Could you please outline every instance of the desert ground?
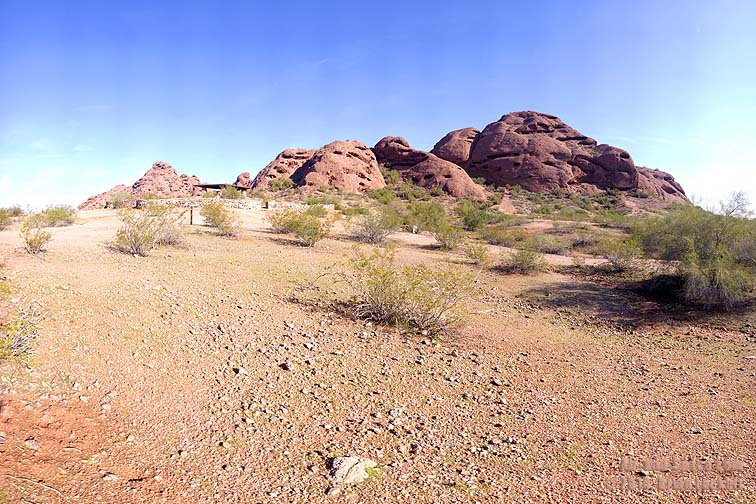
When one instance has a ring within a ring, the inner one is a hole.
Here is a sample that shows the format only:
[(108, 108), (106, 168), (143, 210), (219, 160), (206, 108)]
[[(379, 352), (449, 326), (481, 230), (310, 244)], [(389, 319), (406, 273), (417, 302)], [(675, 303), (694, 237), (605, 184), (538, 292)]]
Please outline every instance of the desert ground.
[[(339, 304), (350, 296), (347, 286), (322, 273), (344, 267), (345, 257), (356, 244), (341, 233), (305, 249), (270, 231), (261, 211), (243, 211), (243, 231), (238, 239), (220, 238), (203, 225), (185, 226), (186, 244), (157, 249), (145, 258), (115, 252), (106, 247), (120, 224), (114, 210), (81, 211), (74, 226), (54, 229), (48, 253), (34, 256), (23, 253), (16, 229), (0, 232), (0, 256), (15, 300), (39, 307), (39, 334), (30, 363), (0, 363), (0, 502), (17, 503), (384, 503), (519, 503), (756, 502), (756, 344), (753, 313), (734, 324), (667, 313), (634, 293), (556, 270), (532, 276), (480, 273), (463, 326), (435, 340), (393, 327), (378, 326), (352, 318)], [(400, 261), (473, 269), (461, 255), (433, 250), (430, 236), (394, 233)], [(329, 458), (348, 455), (366, 457), (379, 463), (379, 472), (364, 483), (330, 492)], [(740, 460), (742, 469), (674, 472), (628, 470), (620, 461), (677, 459), (699, 461)], [(716, 490), (640, 490), (621, 483), (650, 481), (658, 477), (732, 479), (739, 488)]]

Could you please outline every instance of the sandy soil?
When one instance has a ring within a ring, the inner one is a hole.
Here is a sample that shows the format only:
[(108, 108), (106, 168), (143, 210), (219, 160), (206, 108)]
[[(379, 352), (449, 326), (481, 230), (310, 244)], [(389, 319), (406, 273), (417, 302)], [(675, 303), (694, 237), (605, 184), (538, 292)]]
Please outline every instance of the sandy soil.
[[(465, 502), (574, 503), (603, 502), (756, 502), (756, 342), (751, 334), (706, 323), (694, 324), (662, 316), (646, 317), (650, 303), (615, 289), (553, 272), (530, 278), (483, 272), (463, 328), (438, 341), (350, 319), (333, 304), (348, 297), (346, 287), (325, 277), (305, 288), (328, 268), (338, 268), (354, 244), (339, 235), (308, 250), (269, 232), (260, 212), (244, 212), (244, 233), (237, 241), (218, 238), (203, 226), (186, 227), (187, 245), (156, 250), (146, 259), (111, 252), (105, 245), (119, 225), (112, 211), (82, 212), (75, 226), (55, 229), (49, 252), (36, 258), (20, 252), (15, 230), (0, 232), (0, 255), (18, 296), (44, 307), (32, 364), (0, 363), (0, 502), (69, 503)], [(732, 472), (635, 473), (619, 465), (622, 459), (739, 460), (746, 467)], [(382, 464), (380, 476), (328, 497), (330, 456), (365, 456)], [(741, 486), (738, 490), (641, 491), (618, 487), (621, 476), (646, 483), (659, 477), (733, 478)], [(430, 236), (398, 234), (400, 260), (466, 267), (463, 257), (430, 249)]]

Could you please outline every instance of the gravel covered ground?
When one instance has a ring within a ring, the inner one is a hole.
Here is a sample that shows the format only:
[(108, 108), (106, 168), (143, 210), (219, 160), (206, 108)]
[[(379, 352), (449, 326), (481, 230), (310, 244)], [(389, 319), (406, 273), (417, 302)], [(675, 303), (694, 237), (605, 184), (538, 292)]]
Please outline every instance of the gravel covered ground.
[[(83, 212), (75, 226), (55, 229), (49, 252), (37, 258), (21, 253), (15, 230), (0, 232), (0, 253), (16, 297), (42, 306), (39, 336), (30, 368), (10, 361), (0, 364), (0, 502), (142, 503), (393, 502), (421, 503), (756, 502), (756, 340), (737, 324), (683, 322), (667, 316), (645, 317), (649, 304), (617, 289), (557, 273), (526, 277), (483, 272), (464, 324), (455, 334), (436, 340), (351, 319), (336, 306), (350, 295), (344, 285), (318, 276), (330, 267), (339, 268), (353, 244), (344, 238), (328, 239), (309, 249), (291, 245), (267, 230), (259, 212), (245, 212), (243, 236), (235, 241), (214, 236), (203, 226), (186, 227), (186, 246), (157, 249), (147, 259), (113, 253), (105, 245), (119, 225), (112, 211)], [(375, 460), (380, 470), (363, 483), (330, 492), (329, 458), (349, 455)], [(428, 249), (430, 238), (399, 234), (399, 260), (469, 268), (461, 256)], [(684, 472), (643, 471), (620, 462), (632, 460), (740, 461), (744, 467), (726, 472), (715, 465)], [(730, 479), (738, 490), (621, 489), (622, 484), (659, 484), (660, 479)], [(756, 323), (748, 313), (740, 325)]]

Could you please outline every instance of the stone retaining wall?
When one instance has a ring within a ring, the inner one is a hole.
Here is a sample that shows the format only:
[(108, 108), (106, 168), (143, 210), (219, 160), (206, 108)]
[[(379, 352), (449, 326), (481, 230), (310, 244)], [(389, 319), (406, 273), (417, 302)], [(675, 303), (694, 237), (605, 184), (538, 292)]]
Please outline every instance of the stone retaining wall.
[[(168, 199), (150, 200), (136, 200), (135, 207), (140, 208), (153, 201), (163, 204), (168, 204), (180, 208), (199, 208), (210, 202), (221, 201), (227, 208), (249, 210), (260, 210), (264, 209), (277, 210), (288, 209), (301, 210), (306, 209), (308, 205), (300, 203), (284, 201), (275, 201), (271, 200), (266, 202), (256, 199), (237, 199), (205, 198), (166, 198)], [(322, 205), (329, 211), (334, 210), (334, 205), (330, 204)]]

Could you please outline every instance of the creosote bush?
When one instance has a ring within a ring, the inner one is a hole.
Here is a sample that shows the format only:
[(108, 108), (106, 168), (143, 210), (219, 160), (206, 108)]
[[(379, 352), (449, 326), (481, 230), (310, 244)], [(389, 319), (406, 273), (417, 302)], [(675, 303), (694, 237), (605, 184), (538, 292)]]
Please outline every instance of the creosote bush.
[(13, 221), (13, 217), (8, 209), (4, 208), (0, 208), (0, 230), (6, 229)]
[(75, 219), (75, 210), (73, 207), (64, 205), (59, 205), (55, 206), (51, 206), (42, 211), (41, 214), (43, 216), (48, 227), (58, 227), (71, 225)]
[(417, 201), (410, 203), (404, 216), (404, 226), (413, 232), (426, 231), (434, 231), (449, 225), (447, 217), (443, 206), (434, 202)]
[(455, 226), (446, 224), (446, 226), (442, 226), (434, 231), (434, 237), (440, 249), (447, 251), (450, 251), (458, 248), (463, 238), (463, 234), (461, 230)]
[(487, 246), (483, 243), (472, 241), (466, 244), (464, 248), (465, 256), (475, 265), (485, 268), (489, 267), (491, 263), (491, 257)]
[(452, 269), (440, 270), (423, 264), (408, 266), (399, 266), (396, 261), (395, 249), (389, 246), (386, 250), (376, 249), (370, 254), (356, 251), (350, 262), (352, 272), (345, 277), (355, 293), (353, 305), (355, 314), (358, 318), (415, 329), (432, 337), (446, 332), (463, 318), (462, 301), (472, 293), (473, 279), (471, 274)]
[(228, 186), (224, 186), (220, 192), (220, 197), (223, 199), (241, 199), (245, 198), (245, 193), (239, 190), (234, 187)]
[(400, 216), (385, 206), (382, 206), (372, 210), (366, 215), (356, 220), (351, 226), (351, 234), (356, 240), (367, 243), (376, 244), (383, 243), (391, 233), (397, 231), (402, 220)]
[(503, 261), (499, 266), (498, 269), (506, 273), (531, 274), (542, 271), (546, 268), (546, 262), (541, 254), (531, 249), (526, 248), (517, 251), (505, 257)]
[(294, 187), (294, 182), (290, 178), (286, 177), (279, 177), (281, 178), (276, 178), (270, 181), (269, 185), (269, 189), (276, 192), (285, 190), (290, 189)]
[(47, 223), (47, 219), (42, 213), (33, 214), (25, 218), (20, 228), (19, 233), (24, 242), (24, 247), (27, 252), (31, 254), (38, 254), (45, 251), (48, 244), (52, 237), (51, 233), (45, 229)]
[(219, 235), (229, 237), (237, 236), (240, 231), (240, 224), (237, 214), (225, 206), (222, 201), (215, 201), (206, 203), (201, 207), (200, 214), (204, 219), (207, 225), (216, 229)]
[(9, 322), (0, 326), (0, 360), (13, 359), (17, 359), (22, 361), (27, 359), (31, 353), (33, 343), (37, 336), (37, 327), (32, 316), (28, 314), (22, 313), (17, 315)]
[(174, 245), (181, 245), (184, 241), (183, 234), (180, 225), (180, 221), (188, 210), (179, 211), (174, 207), (170, 205), (153, 202), (145, 206), (145, 215), (155, 218), (155, 245), (159, 246)]
[(271, 225), (274, 231), (281, 233), (291, 233), (295, 234), (300, 242), (306, 246), (313, 246), (319, 241), (328, 236), (333, 223), (330, 219), (326, 218), (327, 212), (322, 205), (312, 205), (303, 210), (287, 209), (275, 211), (268, 214), (266, 218)]
[(122, 252), (140, 256), (145, 256), (155, 247), (158, 233), (158, 227), (157, 218), (142, 211), (122, 209), (119, 213), (119, 217), (122, 223), (121, 229), (120, 227), (117, 232), (113, 243), (113, 247)]

